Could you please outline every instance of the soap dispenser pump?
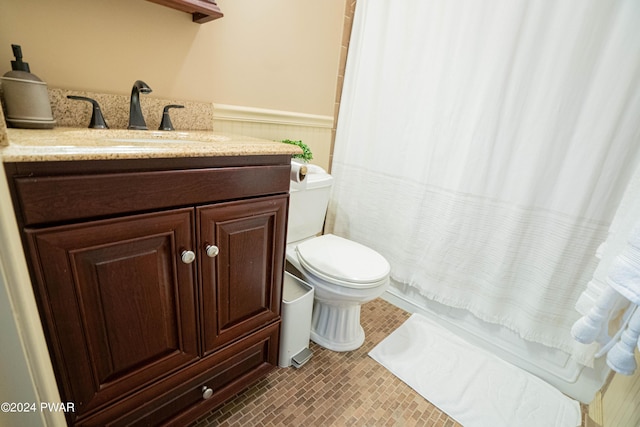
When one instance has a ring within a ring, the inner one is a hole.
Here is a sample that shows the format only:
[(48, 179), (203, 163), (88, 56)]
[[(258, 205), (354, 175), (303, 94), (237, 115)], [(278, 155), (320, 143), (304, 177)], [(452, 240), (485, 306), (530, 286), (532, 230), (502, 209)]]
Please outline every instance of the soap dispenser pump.
[(31, 128), (40, 129), (53, 128), (56, 122), (53, 117), (46, 83), (30, 72), (29, 64), (23, 61), (21, 46), (17, 45), (12, 45), (15, 60), (11, 61), (12, 70), (6, 73), (0, 78), (6, 109), (6, 119), (10, 126), (21, 128)]

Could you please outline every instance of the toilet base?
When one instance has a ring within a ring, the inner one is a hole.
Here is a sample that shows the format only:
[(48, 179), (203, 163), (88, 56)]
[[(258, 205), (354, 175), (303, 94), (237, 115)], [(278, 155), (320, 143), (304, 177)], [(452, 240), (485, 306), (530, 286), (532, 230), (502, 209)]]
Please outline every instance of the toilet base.
[(365, 336), (364, 331), (360, 324), (360, 304), (332, 304), (316, 299), (314, 303), (311, 330), (311, 340), (323, 347), (333, 351), (342, 352), (351, 351), (360, 347), (364, 342)]

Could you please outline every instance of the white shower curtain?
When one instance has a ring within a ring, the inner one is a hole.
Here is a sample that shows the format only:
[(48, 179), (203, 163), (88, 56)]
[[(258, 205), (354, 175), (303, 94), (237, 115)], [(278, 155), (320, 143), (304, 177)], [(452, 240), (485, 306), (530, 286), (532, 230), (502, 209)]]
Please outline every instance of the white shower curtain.
[(640, 2), (589, 0), (520, 1), (508, 0), (362, 0), (357, 3), (338, 122), (332, 172), (336, 178), (326, 229), (373, 247), (390, 260), (393, 280), (418, 290), (425, 297), (470, 311), (481, 319), (506, 326), (524, 338), (563, 350), (588, 365), (591, 354), (572, 340), (569, 329), (579, 315), (572, 307), (593, 273), (597, 260), (594, 255), (606, 232), (640, 152)]

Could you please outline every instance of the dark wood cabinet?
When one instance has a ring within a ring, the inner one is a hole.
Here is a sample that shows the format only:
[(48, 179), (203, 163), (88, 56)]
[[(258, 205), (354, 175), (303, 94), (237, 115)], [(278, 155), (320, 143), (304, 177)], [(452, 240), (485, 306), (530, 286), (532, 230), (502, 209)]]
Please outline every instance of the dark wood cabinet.
[[(235, 202), (197, 208), (199, 228), (199, 247), (205, 249), (200, 252), (201, 264), (202, 298), (204, 353), (208, 354), (220, 346), (275, 320), (279, 317), (281, 295), (278, 284), (282, 282), (283, 271), (280, 258), (284, 252), (285, 236), (277, 234), (286, 225), (286, 198), (272, 197), (249, 201)], [(211, 258), (207, 256), (207, 247), (219, 247), (219, 254)], [(205, 315), (215, 312), (215, 316)]]
[(59, 376), (66, 395), (72, 396), (79, 416), (118, 399), (122, 396), (156, 379), (159, 375), (176, 370), (198, 358), (198, 348), (193, 267), (175, 261), (176, 248), (192, 246), (193, 212), (189, 208), (166, 213), (145, 215), (41, 229), (26, 229), (32, 261), (39, 274), (38, 280), (50, 319), (50, 326), (58, 348), (59, 367), (65, 373)]
[(184, 161), (82, 162), (74, 165), (79, 173), (68, 173), (64, 164), (10, 164), (6, 167), (20, 225), (42, 319), (63, 401), (75, 402), (76, 412), (68, 415), (69, 424), (90, 426), (183, 424), (189, 422), (257, 380), (277, 364), (280, 308), (288, 202), (289, 156), (263, 156), (259, 159), (247, 158), (248, 166), (226, 166), (222, 159), (196, 161), (197, 168), (187, 168)]

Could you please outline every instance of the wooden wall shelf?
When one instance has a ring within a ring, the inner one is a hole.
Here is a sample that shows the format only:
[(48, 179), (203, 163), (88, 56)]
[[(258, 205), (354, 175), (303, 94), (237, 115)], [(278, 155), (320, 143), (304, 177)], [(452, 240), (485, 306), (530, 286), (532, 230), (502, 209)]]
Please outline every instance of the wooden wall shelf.
[(219, 7), (214, 0), (148, 0), (148, 1), (166, 6), (175, 9), (192, 14), (193, 22), (202, 24), (220, 18), (224, 16)]

